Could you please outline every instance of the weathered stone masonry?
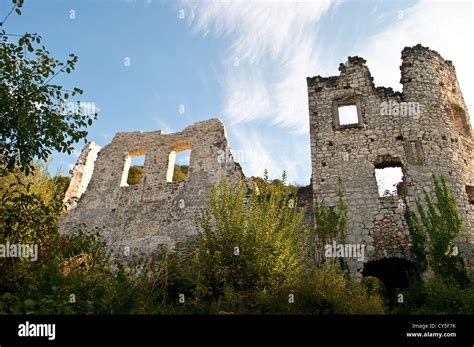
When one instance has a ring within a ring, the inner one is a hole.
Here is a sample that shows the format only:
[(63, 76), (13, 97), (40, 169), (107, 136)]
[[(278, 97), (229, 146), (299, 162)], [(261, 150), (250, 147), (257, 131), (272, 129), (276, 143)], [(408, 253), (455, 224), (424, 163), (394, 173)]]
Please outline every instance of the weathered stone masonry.
[[(394, 92), (391, 88), (375, 87), (364, 59), (350, 56), (346, 63), (340, 65), (340, 75), (324, 78), (319, 76), (307, 79), (309, 104), (312, 172), (312, 186), (307, 194), (310, 200), (311, 190), (315, 201), (331, 205), (337, 203), (338, 179), (342, 178), (343, 190), (348, 209), (348, 226), (347, 243), (365, 245), (365, 260), (347, 259), (353, 275), (361, 276), (370, 264), (386, 259), (398, 259), (409, 261), (410, 238), (404, 215), (407, 207), (414, 209), (415, 199), (423, 200), (423, 189), (429, 192), (433, 191), (432, 174), (445, 177), (456, 199), (465, 223), (464, 232), (455, 242), (462, 254), (474, 268), (474, 258), (471, 252), (474, 241), (474, 142), (468, 114), (452, 63), (443, 59), (439, 54), (427, 48), (419, 45), (402, 50), (401, 80), (403, 92)], [(101, 150), (93, 145), (86, 146), (74, 170), (74, 175), (66, 197), (67, 203), (79, 200), (76, 208), (72, 208), (62, 222), (63, 229), (70, 232), (85, 224), (88, 230), (98, 228), (112, 249), (121, 254), (128, 248), (131, 254), (148, 254), (160, 244), (171, 245), (197, 232), (195, 221), (196, 214), (205, 206), (212, 185), (223, 179), (234, 180), (244, 177), (240, 166), (233, 161), (223, 124), (217, 118), (192, 125), (178, 133), (166, 135), (159, 132), (144, 132), (118, 133), (110, 144)], [(374, 170), (393, 166), (400, 167), (404, 175), (402, 183), (397, 186), (397, 196), (379, 197)], [(168, 182), (174, 166), (174, 153), (192, 149), (189, 176), (186, 182)], [(127, 186), (126, 181), (130, 157), (145, 155), (144, 172), (140, 185)], [(343, 125), (339, 118), (339, 106), (354, 105), (357, 115), (354, 124)]]
[[(464, 233), (457, 241), (461, 254), (474, 266), (471, 250), (474, 239), (474, 208), (472, 201), (474, 143), (468, 114), (452, 63), (443, 59), (438, 53), (418, 45), (402, 51), (401, 79), (403, 92), (393, 92), (391, 88), (375, 87), (365, 60), (358, 57), (349, 57), (347, 62), (339, 67), (340, 75), (326, 78), (319, 76), (307, 79), (309, 104), (313, 193), (315, 201), (333, 205), (337, 202), (338, 178), (342, 179), (345, 198), (348, 206), (348, 243), (361, 243), (366, 245), (365, 263), (372, 261), (389, 258), (409, 259), (410, 240), (404, 214), (407, 207), (415, 209), (414, 201), (423, 199), (422, 189), (433, 191), (432, 174), (445, 176), (456, 199), (465, 223)], [(374, 168), (400, 166), (404, 174), (403, 182), (398, 187), (398, 196), (379, 197)], [(355, 105), (358, 111), (358, 124), (338, 125), (338, 106)], [(353, 273), (361, 275), (365, 264), (354, 259), (348, 262)], [(413, 105), (419, 105), (420, 113), (408, 112)], [(387, 104), (394, 108), (393, 112), (386, 112)], [(393, 106), (405, 106), (405, 112)]]
[[(161, 244), (172, 245), (176, 241), (196, 233), (195, 222), (196, 213), (205, 206), (212, 185), (224, 178), (232, 180), (244, 177), (239, 165), (233, 162), (223, 124), (216, 118), (189, 126), (181, 132), (167, 135), (160, 132), (133, 132), (116, 134), (111, 143), (100, 151), (94, 165), (88, 167), (93, 167), (93, 174), (86, 192), (80, 199), (76, 208), (70, 210), (62, 223), (62, 229), (71, 232), (85, 223), (87, 230), (97, 228), (116, 254), (147, 255)], [(187, 149), (191, 149), (189, 176), (185, 182), (167, 182), (170, 167), (174, 167), (174, 154)], [(145, 155), (144, 169), (141, 184), (129, 186), (125, 185), (130, 157)]]
[(75, 167), (71, 171), (72, 175), (70, 184), (65, 194), (64, 203), (68, 208), (74, 208), (82, 195), (86, 190), (92, 176), (95, 161), (97, 157), (98, 153), (102, 148), (93, 142), (88, 142), (82, 150)]

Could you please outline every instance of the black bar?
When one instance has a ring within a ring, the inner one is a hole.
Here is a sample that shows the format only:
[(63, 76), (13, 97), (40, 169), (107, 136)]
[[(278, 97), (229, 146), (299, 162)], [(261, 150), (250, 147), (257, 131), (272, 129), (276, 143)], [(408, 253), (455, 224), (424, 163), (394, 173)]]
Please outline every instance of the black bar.
[[(201, 316), (141, 316), (137, 315), (117, 316), (35, 316), (0, 316), (0, 347), (32, 345), (70, 346), (74, 345), (89, 346), (109, 346), (113, 343), (135, 346), (149, 345), (154, 346), (167, 345), (180, 346), (184, 343), (194, 346), (211, 343), (220, 345), (235, 344), (243, 346), (254, 345), (257, 339), (265, 342), (265, 347), (272, 343), (293, 346), (339, 346), (347, 344), (347, 346), (400, 346), (413, 345), (474, 346), (474, 316), (401, 316), (393, 315), (371, 316), (250, 316), (229, 315)], [(28, 322), (38, 324), (55, 324), (55, 340), (48, 340), (48, 336), (38, 337), (18, 337), (20, 324)], [(434, 333), (456, 333), (455, 337), (427, 335)], [(406, 333), (420, 333), (428, 336), (408, 337)]]

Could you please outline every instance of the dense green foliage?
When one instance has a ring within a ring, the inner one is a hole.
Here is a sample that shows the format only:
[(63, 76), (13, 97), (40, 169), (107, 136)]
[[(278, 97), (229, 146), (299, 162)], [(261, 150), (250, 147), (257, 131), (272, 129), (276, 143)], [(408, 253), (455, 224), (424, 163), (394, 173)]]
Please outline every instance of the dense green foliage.
[(208, 208), (203, 212), (199, 220), (200, 233), (195, 240), (179, 247), (173, 256), (178, 267), (169, 283), (172, 289), (168, 292), (175, 299), (179, 297), (179, 289), (186, 288), (185, 296), (191, 298), (192, 312), (217, 313), (221, 311), (239, 313), (310, 313), (314, 314), (337, 313), (382, 313), (384, 308), (380, 297), (367, 295), (364, 287), (346, 280), (342, 272), (335, 268), (316, 269), (308, 257), (310, 245), (311, 229), (303, 220), (304, 211), (296, 208), (294, 189), (285, 185), (285, 176), (279, 182), (272, 184), (267, 177), (254, 181), (255, 188), (249, 193), (243, 182), (229, 186), (225, 181), (213, 188)]
[(462, 287), (455, 282), (447, 283), (447, 281), (437, 277), (430, 277), (421, 281), (415, 282), (406, 290), (403, 293), (405, 297), (405, 303), (397, 306), (394, 312), (401, 314), (474, 314), (474, 288), (473, 284)]
[[(38, 168), (34, 176), (25, 177), (19, 173), (4, 177), (0, 185), (5, 193), (1, 208), (1, 242), (20, 239), (24, 242), (40, 242), (40, 256), (36, 263), (23, 258), (4, 258), (1, 265), (0, 312), (11, 313), (215, 313), (223, 312), (246, 313), (382, 313), (384, 309), (382, 299), (376, 295), (369, 295), (365, 287), (347, 280), (339, 269), (333, 268), (315, 268), (306, 258), (311, 230), (303, 221), (303, 212), (295, 208), (294, 197), (281, 183), (278, 189), (265, 182), (249, 193), (245, 184), (229, 185), (224, 182), (213, 188), (208, 208), (196, 219), (201, 233), (194, 239), (177, 245), (174, 251), (159, 248), (152, 258), (138, 262), (132, 260), (125, 266), (114, 263), (98, 234), (80, 233), (67, 237), (58, 232), (57, 221), (62, 212), (58, 201), (62, 201), (63, 187), (57, 180)], [(20, 195), (26, 210), (42, 223), (27, 224), (16, 209), (17, 199)], [(16, 180), (30, 184), (30, 188), (15, 195), (16, 185), (9, 185)], [(19, 219), (27, 228), (18, 228)]]
[[(345, 243), (347, 223), (347, 206), (343, 199), (342, 182), (339, 178), (338, 202), (336, 206), (325, 205), (315, 201), (314, 212), (314, 218), (316, 238), (316, 251), (315, 258), (319, 264), (324, 263), (329, 260), (324, 258), (324, 246), (334, 241), (338, 243)], [(343, 258), (333, 258), (338, 260), (342, 269), (346, 270), (346, 265), (343, 261)]]
[(424, 206), (417, 200), (417, 208), (418, 216), (414, 213), (408, 211), (408, 221), (414, 244), (412, 251), (413, 256), (418, 265), (419, 273), (423, 273), (428, 267), (433, 272), (435, 276), (447, 283), (456, 282), (461, 286), (469, 283), (467, 272), (463, 259), (454, 243), (456, 238), (462, 230), (463, 224), (454, 198), (449, 191), (446, 181), (443, 177), (439, 179), (433, 176), (435, 202), (426, 191), (425, 196)]
[[(284, 178), (277, 185), (265, 180), (254, 180), (255, 187), (250, 192), (243, 182), (233, 185), (224, 182), (213, 188), (207, 208), (196, 219), (200, 232), (194, 239), (178, 244), (173, 251), (163, 248), (157, 249), (153, 256), (145, 260), (131, 259), (126, 265), (116, 263), (110, 255), (99, 235), (92, 231), (66, 236), (58, 232), (58, 221), (63, 213), (61, 203), (64, 192), (64, 178), (51, 176), (38, 165), (33, 175), (25, 176), (18, 171), (2, 177), (0, 181), (1, 202), (0, 209), (0, 245), (6, 242), (39, 243), (40, 255), (36, 262), (23, 258), (0, 258), (0, 313), (30, 313), (77, 314), (81, 313), (164, 314), (220, 313), (253, 314), (277, 313), (294, 314), (378, 314), (390, 311), (384, 304), (384, 287), (379, 280), (369, 277), (358, 283), (345, 276), (341, 268), (327, 263), (323, 266), (315, 267), (311, 257), (311, 239), (315, 236), (303, 218), (304, 211), (296, 208), (294, 189), (285, 185)], [(432, 278), (416, 282), (404, 292), (405, 302), (393, 308), (395, 313), (473, 313), (474, 291), (472, 285), (463, 285), (436, 275)], [(335, 238), (344, 230), (344, 203), (341, 195), (341, 202), (330, 212), (319, 212), (321, 220), (334, 220)], [(429, 252), (437, 247), (427, 247), (426, 259), (433, 259)], [(420, 233), (426, 229), (419, 220), (417, 226)], [(433, 206), (443, 206), (434, 201)]]
[[(412, 240), (411, 254), (416, 266), (416, 272), (413, 276), (412, 284), (405, 294), (407, 298), (407, 305), (401, 305), (398, 310), (403, 313), (411, 312), (428, 314), (439, 313), (474, 313), (474, 289), (472, 277), (468, 273), (463, 259), (455, 245), (455, 239), (461, 233), (463, 224), (454, 198), (449, 191), (447, 183), (443, 177), (439, 178), (433, 176), (434, 192), (434, 198), (425, 192), (424, 204), (417, 200), (417, 214), (412, 211), (408, 211), (406, 216)], [(431, 274), (427, 275), (428, 270)]]
[(298, 273), (309, 238), (309, 228), (304, 224), (302, 212), (289, 205), (289, 200), (294, 198), (281, 189), (271, 191), (266, 189), (266, 185), (261, 185), (258, 190), (253, 191), (247, 200), (247, 189), (242, 182), (229, 188), (225, 182), (218, 187), (214, 187), (211, 193), (210, 207), (204, 211), (200, 224), (201, 232), (197, 241), (197, 248), (200, 252), (197, 258), (202, 269), (201, 279), (212, 286), (201, 284), (203, 295), (221, 295), (227, 286), (246, 292), (252, 290), (265, 290), (272, 286), (281, 286), (291, 273)]
[(48, 238), (51, 229), (55, 229), (62, 210), (62, 198), (64, 194), (64, 186), (55, 179), (51, 178), (44, 167), (36, 165), (36, 169), (31, 175), (27, 176), (18, 171), (9, 174), (0, 178), (0, 221), (1, 241), (5, 240), (18, 243), (40, 242)]
[[(32, 163), (34, 159), (46, 160), (53, 151), (72, 153), (73, 144), (86, 137), (87, 133), (85, 128), (91, 124), (97, 114), (84, 112), (80, 104), (66, 103), (77, 94), (82, 94), (82, 90), (74, 87), (72, 91), (64, 90), (62, 86), (50, 83), (60, 72), (71, 73), (74, 69), (78, 57), (71, 53), (68, 60), (64, 63), (52, 57), (47, 49), (41, 43), (42, 39), (40, 35), (27, 33), (20, 37), (9, 35), (2, 29), (0, 35), (0, 174), (4, 174), (14, 169), (29, 173), (34, 169)], [(17, 5), (17, 14), (22, 1), (14, 1)]]

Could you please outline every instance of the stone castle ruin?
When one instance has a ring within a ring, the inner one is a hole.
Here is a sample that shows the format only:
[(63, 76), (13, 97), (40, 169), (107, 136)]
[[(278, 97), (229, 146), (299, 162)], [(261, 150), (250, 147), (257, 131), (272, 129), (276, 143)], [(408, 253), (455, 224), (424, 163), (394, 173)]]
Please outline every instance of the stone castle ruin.
[[(464, 232), (456, 241), (460, 252), (473, 268), (474, 260), (471, 250), (474, 243), (474, 142), (467, 109), (457, 80), (454, 65), (430, 49), (418, 45), (402, 50), (401, 80), (403, 92), (394, 92), (391, 88), (375, 87), (365, 60), (358, 57), (349, 57), (347, 62), (339, 66), (340, 76), (307, 78), (309, 108), (312, 173), (311, 185), (314, 201), (329, 205), (337, 204), (340, 179), (348, 210), (347, 243), (365, 245), (364, 259), (348, 259), (349, 268), (355, 276), (374, 276), (386, 281), (403, 278), (405, 272), (411, 265), (409, 232), (404, 216), (407, 208), (415, 210), (415, 200), (423, 200), (423, 190), (433, 192), (432, 175), (445, 176), (458, 205), (464, 222)], [(197, 232), (194, 217), (204, 206), (212, 185), (223, 179), (234, 180), (245, 178), (239, 165), (233, 161), (223, 124), (217, 118), (192, 125), (178, 133), (166, 135), (159, 132), (118, 133), (109, 145), (100, 150), (96, 145), (88, 145), (84, 150), (73, 172), (73, 176), (66, 198), (67, 205), (71, 207), (62, 224), (63, 230), (70, 231), (84, 224), (89, 228), (97, 227), (113, 250), (129, 249), (130, 253), (147, 254), (161, 244), (169, 245)], [(172, 182), (175, 153), (191, 149), (189, 176), (185, 182)], [(131, 157), (145, 155), (143, 174), (140, 184), (128, 186), (126, 180)], [(375, 176), (386, 169), (399, 170), (399, 179), (393, 191), (381, 193)]]
[[(445, 60), (436, 52), (419, 45), (402, 50), (401, 80), (403, 92), (393, 92), (391, 88), (376, 87), (363, 58), (349, 57), (348, 62), (339, 66), (340, 76), (323, 78), (319, 76), (307, 79), (309, 104), (313, 196), (318, 202), (333, 205), (337, 202), (338, 178), (342, 179), (344, 195), (348, 208), (348, 223), (347, 242), (366, 245), (365, 263), (353, 259), (349, 263), (352, 272), (365, 275), (399, 277), (395, 272), (404, 272), (410, 265), (409, 251), (410, 243), (408, 227), (404, 217), (406, 209), (416, 210), (414, 199), (423, 200), (423, 188), (428, 192), (433, 192), (432, 175), (444, 176), (456, 200), (465, 224), (464, 234), (460, 236), (457, 244), (460, 252), (472, 266), (474, 261), (470, 250), (474, 240), (474, 144), (467, 109), (456, 76), (453, 64)], [(402, 176), (394, 194), (383, 196), (379, 195), (375, 172), (387, 168), (399, 168)], [(353, 111), (352, 119), (343, 118), (348, 109)]]
[[(116, 254), (147, 255), (161, 244), (172, 245), (176, 242), (196, 233), (195, 216), (204, 206), (212, 186), (223, 179), (234, 181), (244, 177), (240, 165), (233, 161), (223, 124), (216, 118), (191, 125), (179, 133), (164, 134), (160, 131), (120, 133), (116, 134), (111, 143), (99, 151), (97, 157), (97, 145), (88, 144), (83, 151), (73, 171), (73, 176), (65, 200), (67, 206), (77, 206), (69, 211), (62, 223), (62, 228), (68, 232), (84, 226), (89, 230), (95, 228), (99, 231)], [(176, 153), (191, 149), (189, 175), (186, 181), (172, 182)], [(140, 183), (135, 185), (128, 185), (127, 180), (131, 159), (138, 156), (145, 156), (143, 171)], [(81, 188), (87, 184), (86, 192), (81, 195)]]

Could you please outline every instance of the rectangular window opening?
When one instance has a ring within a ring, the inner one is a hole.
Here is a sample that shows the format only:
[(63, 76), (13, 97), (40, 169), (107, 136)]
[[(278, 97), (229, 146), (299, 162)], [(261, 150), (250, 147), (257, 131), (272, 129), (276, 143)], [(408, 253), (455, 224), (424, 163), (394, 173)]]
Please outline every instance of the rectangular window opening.
[(128, 156), (125, 162), (123, 174), (122, 175), (121, 186), (128, 186), (137, 185), (142, 183), (143, 175), (143, 171), (145, 159), (145, 154), (140, 156)]
[(404, 175), (401, 167), (386, 167), (382, 168), (376, 168), (375, 173), (378, 189), (378, 193), (380, 197), (385, 197), (396, 196), (400, 195), (399, 191), (403, 182), (403, 177)]
[(342, 105), (338, 106), (338, 122), (340, 126), (354, 125), (358, 125), (359, 123), (358, 110), (356, 104), (351, 104), (353, 105)]
[(179, 152), (171, 151), (169, 156), (167, 176), (167, 182), (180, 182), (188, 180), (190, 164), (191, 150), (188, 150), (184, 150)]

